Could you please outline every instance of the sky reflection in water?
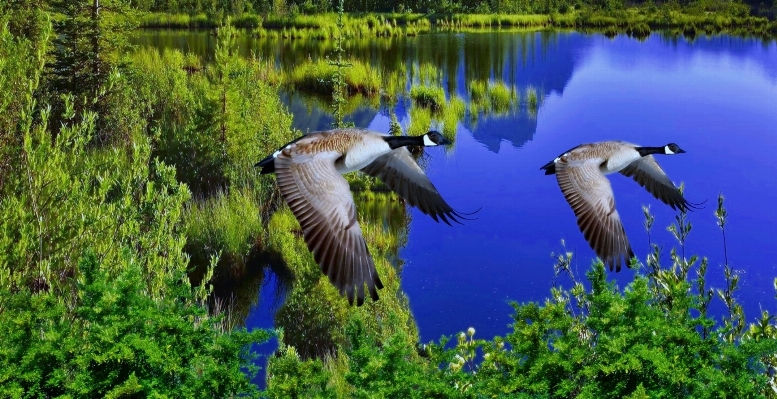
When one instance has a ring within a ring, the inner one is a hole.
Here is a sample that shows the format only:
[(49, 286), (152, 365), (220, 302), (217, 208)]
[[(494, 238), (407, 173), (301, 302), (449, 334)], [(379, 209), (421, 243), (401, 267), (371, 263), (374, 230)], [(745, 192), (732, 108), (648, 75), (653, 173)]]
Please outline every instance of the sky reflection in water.
[[(517, 87), (522, 97), (531, 85), (543, 98), (536, 116), (530, 116), (526, 109), (501, 117), (482, 117), (475, 123), (466, 121), (458, 125), (456, 142), (452, 150), (429, 149), (428, 175), (447, 201), (458, 210), (468, 212), (482, 207), (475, 220), (451, 227), (437, 223), (413, 208), (408, 244), (399, 253), (405, 261), (402, 283), (424, 343), (475, 326), (481, 338), (507, 334), (511, 320), (509, 301), (540, 301), (547, 297), (554, 280), (551, 253), (561, 251), (561, 238), (575, 255), (575, 269), (582, 278), (594, 257), (553, 177), (543, 175), (539, 167), (576, 144), (605, 140), (620, 140), (654, 146), (675, 142), (688, 152), (684, 155), (655, 157), (675, 183), (685, 182), (687, 198), (693, 202), (707, 201), (705, 208), (689, 215), (694, 228), (687, 241), (687, 255), (698, 254), (710, 257), (708, 280), (713, 287), (723, 287), (723, 241), (713, 215), (718, 192), (724, 193), (729, 214), (727, 229), (729, 263), (743, 272), (739, 297), (751, 322), (763, 308), (776, 313), (773, 280), (777, 273), (777, 208), (776, 152), (777, 148), (777, 44), (726, 36), (698, 37), (693, 41), (654, 34), (642, 42), (621, 35), (611, 40), (599, 35), (551, 32), (478, 33), (421, 35), (417, 37), (348, 41), (347, 53), (385, 69), (429, 63), (443, 70), (445, 89), (467, 100), (467, 83), (475, 79), (502, 80)], [(669, 249), (676, 244), (667, 229), (675, 213), (625, 176), (610, 175), (618, 210), (636, 254), (644, 261), (649, 248), (640, 205), (649, 205), (656, 216), (652, 239), (664, 247), (662, 262), (669, 264)], [(287, 67), (308, 58), (322, 58), (332, 50), (331, 42), (264, 41), (246, 37), (239, 43), (245, 55), (255, 51)], [(212, 52), (215, 39), (203, 33), (172, 34), (157, 31), (136, 42), (206, 54)], [(294, 117), (294, 126), (304, 132), (327, 129), (332, 120), (326, 109), (309, 108), (297, 96), (286, 97)], [(246, 321), (247, 327), (272, 327), (272, 283), (265, 282), (259, 302)], [(388, 111), (363, 107), (347, 118), (359, 126), (388, 132)], [(409, 125), (407, 103), (400, 103), (395, 112), (404, 126)], [(622, 287), (631, 280), (634, 271), (609, 274)], [(711, 311), (722, 312), (721, 301), (714, 299)], [(569, 287), (567, 277), (556, 282)]]
[[(497, 33), (458, 35), (460, 61), (455, 69), (455, 92), (466, 99), (469, 62), (464, 41), (472, 41), (481, 51), (506, 53), (502, 69), (490, 68), (489, 75), (517, 85), (523, 96), (526, 86), (533, 86), (545, 97), (535, 118), (522, 111), (509, 116), (481, 118), (476, 124), (460, 123), (454, 150), (430, 149), (427, 173), (449, 203), (464, 212), (482, 207), (475, 221), (448, 228), (413, 209), (408, 244), (400, 253), (405, 260), (402, 283), (424, 342), (474, 326), (482, 338), (507, 334), (512, 318), (508, 301), (537, 301), (548, 297), (553, 278), (551, 252), (562, 251), (560, 240), (565, 239), (567, 249), (575, 252), (574, 266), (581, 278), (595, 256), (576, 226), (575, 218), (552, 176), (544, 176), (538, 167), (576, 144), (615, 139), (656, 146), (676, 141), (688, 154), (656, 158), (675, 183), (685, 182), (687, 198), (693, 202), (707, 201), (704, 208), (690, 215), (693, 226), (685, 252), (710, 257), (708, 279), (714, 287), (723, 287), (723, 242), (713, 214), (718, 192), (724, 193), (729, 214), (727, 233), (730, 263), (743, 272), (740, 295), (750, 322), (763, 308), (775, 312), (773, 280), (777, 273), (777, 249), (773, 242), (777, 228), (777, 180), (774, 176), (777, 145), (777, 46), (754, 40), (724, 37), (670, 40), (654, 34), (645, 43), (622, 36), (613, 40), (574, 33), (558, 34), (542, 44), (540, 34), (519, 34), (522, 40), (501, 40)], [(676, 214), (625, 176), (611, 175), (618, 210), (636, 254), (644, 260), (649, 248), (640, 205), (647, 204), (657, 216), (651, 238), (664, 247), (663, 262), (669, 265), (669, 250), (676, 242), (666, 229)], [(389, 119), (385, 112), (362, 110), (354, 119), (357, 125), (387, 132)], [(310, 125), (305, 113), (295, 115), (295, 124), (305, 132), (327, 127), (326, 120)], [(626, 269), (619, 274), (610, 273), (622, 288), (635, 273)], [(396, 110), (403, 125), (409, 124), (404, 106)], [(722, 304), (715, 300), (711, 311), (722, 312)], [(567, 277), (557, 281), (569, 287)]]

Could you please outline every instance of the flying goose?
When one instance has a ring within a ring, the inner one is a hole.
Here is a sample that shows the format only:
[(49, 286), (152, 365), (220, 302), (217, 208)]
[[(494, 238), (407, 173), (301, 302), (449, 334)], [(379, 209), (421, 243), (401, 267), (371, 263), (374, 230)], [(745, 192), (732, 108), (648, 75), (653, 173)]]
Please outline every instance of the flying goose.
[(623, 257), (627, 266), (634, 255), (617, 211), (611, 185), (605, 175), (618, 172), (633, 179), (655, 197), (674, 209), (685, 211), (695, 206), (685, 200), (651, 154), (674, 155), (686, 152), (673, 142), (661, 147), (643, 147), (620, 141), (606, 141), (580, 145), (564, 153), (541, 167), (546, 175), (555, 174), (562, 193), (576, 215), (578, 225), (585, 238), (598, 257), (612, 270), (620, 271)]
[(380, 179), (408, 203), (436, 220), (441, 219), (447, 224), (463, 217), (448, 205), (405, 147), (410, 145), (427, 146), (447, 145), (451, 142), (435, 130), (420, 136), (393, 136), (363, 129), (336, 129), (310, 133), (287, 144), (255, 165), (262, 168), (261, 174), (275, 173), (280, 191), (302, 228), (304, 239), (316, 262), (332, 284), (353, 304), (355, 296), (359, 307), (363, 304), (365, 283), (373, 300), (378, 300), (377, 290), (383, 288), (359, 226), (354, 201), (347, 182), (340, 174), (358, 170)]

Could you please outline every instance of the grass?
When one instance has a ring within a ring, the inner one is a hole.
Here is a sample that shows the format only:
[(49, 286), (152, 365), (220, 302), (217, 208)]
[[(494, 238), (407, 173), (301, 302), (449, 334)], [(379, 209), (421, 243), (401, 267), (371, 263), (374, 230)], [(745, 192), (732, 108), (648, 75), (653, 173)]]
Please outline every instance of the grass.
[(424, 134), (429, 131), (432, 126), (432, 112), (430, 109), (421, 107), (412, 107), (409, 112), (410, 122), (406, 129), (406, 134), (410, 136), (416, 136)]
[[(640, 38), (648, 36), (648, 31), (664, 29), (697, 30), (708, 34), (721, 33), (767, 37), (777, 37), (777, 22), (750, 15), (747, 6), (731, 2), (696, 2), (684, 7), (682, 11), (672, 5), (632, 7), (614, 11), (598, 11), (582, 8), (564, 13), (536, 14), (445, 14), (353, 13), (344, 15), (344, 27), (342, 34), (347, 38), (411, 36), (437, 29), (454, 30), (497, 28), (525, 28), (532, 29), (555, 28), (566, 28), (624, 33)], [(313, 39), (326, 40), (335, 38), (337, 14), (333, 13), (311, 15), (279, 16), (261, 16), (250, 12), (229, 18), (230, 25), (251, 30), (259, 37), (281, 37), (287, 39)], [(141, 28), (167, 28), (190, 29), (213, 28), (219, 25), (216, 20), (203, 13), (191, 14), (173, 14), (148, 12), (133, 17)]]
[(500, 81), (492, 82), (488, 82), (481, 80), (474, 80), (469, 82), (470, 110), (476, 114), (482, 112), (497, 114), (504, 114), (517, 107), (519, 98), (516, 89)]
[(449, 29), (474, 28), (509, 27), (544, 27), (552, 25), (552, 20), (550, 15), (535, 14), (521, 15), (497, 14), (454, 14), (450, 15), (434, 15), (430, 19), (435, 25)]
[[(292, 85), (296, 89), (308, 92), (327, 95), (333, 91), (332, 81), (336, 68), (323, 58), (315, 61), (307, 61), (295, 67), (285, 77), (285, 83)], [(345, 71), (345, 83), (349, 94), (359, 93), (371, 96), (378, 94), (381, 85), (382, 77), (379, 71), (368, 64), (355, 59), (347, 61), (350, 65)]]
[[(310, 38), (315, 39), (334, 39), (338, 31), (336, 25), (337, 13), (287, 16), (270, 15), (263, 18), (260, 14), (244, 13), (229, 19), (229, 24), (238, 28), (250, 29), (259, 37), (266, 37), (269, 31), (276, 31), (281, 38), (292, 39)], [(346, 38), (413, 36), (431, 29), (431, 23), (423, 14), (346, 14), (343, 19), (344, 25), (342, 33)], [(191, 14), (175, 14), (148, 12), (133, 18), (141, 28), (193, 29), (214, 28), (219, 26), (219, 22), (203, 13)]]
[(518, 98), (515, 90), (502, 82), (493, 83), (488, 86), (488, 96), (490, 100), (492, 110), (496, 113), (505, 113), (511, 109), (517, 102)]
[(444, 108), (440, 119), (443, 126), (442, 134), (451, 141), (455, 140), (458, 124), (464, 117), (466, 113), (466, 105), (463, 99), (454, 95), (450, 100), (446, 107)]
[(410, 91), (409, 96), (419, 106), (431, 109), (433, 111), (440, 111), (445, 105), (445, 93), (442, 87), (436, 86), (413, 86)]
[(221, 254), (221, 259), (234, 266), (239, 266), (243, 265), (251, 249), (256, 242), (257, 236), (263, 229), (259, 205), (255, 200), (256, 196), (249, 189), (234, 190), (214, 196), (204, 201), (193, 201), (186, 208), (183, 215), (183, 228), (186, 234), (188, 252), (196, 258), (207, 259), (212, 255)]
[(382, 83), (381, 96), (390, 104), (395, 104), (399, 97), (406, 93), (407, 77), (407, 71), (404, 63), (401, 63), (390, 72), (382, 74)]

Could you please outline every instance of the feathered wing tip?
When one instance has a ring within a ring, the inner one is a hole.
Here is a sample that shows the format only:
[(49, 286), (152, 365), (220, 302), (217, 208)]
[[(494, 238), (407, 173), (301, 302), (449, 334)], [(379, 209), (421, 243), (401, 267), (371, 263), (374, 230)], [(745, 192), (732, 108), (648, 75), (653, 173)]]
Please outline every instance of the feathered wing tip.
[(610, 272), (615, 271), (616, 273), (620, 272), (624, 263), (629, 268), (631, 268), (631, 259), (635, 257), (635, 255), (631, 247), (627, 242), (628, 247), (626, 252), (617, 254), (608, 258), (601, 259), (603, 264), (608, 267)]
[(695, 211), (698, 210), (706, 208), (703, 206), (707, 201), (706, 199), (699, 203), (693, 203), (688, 201), (683, 198), (683, 202), (675, 206), (670, 204), (671, 208), (683, 212)]
[(254, 165), (256, 167), (262, 167), (260, 174), (269, 174), (275, 172), (275, 157), (270, 155)]
[(477, 220), (477, 218), (471, 218), (463, 216), (464, 215), (470, 216), (480, 211), (483, 207), (476, 209), (476, 211), (469, 213), (460, 212), (453, 210), (436, 213), (429, 213), (429, 216), (431, 216), (435, 222), (439, 222), (438, 218), (448, 225), (452, 226), (448, 219), (458, 224), (463, 225), (460, 220), (464, 220), (468, 221)]
[[(365, 301), (365, 284), (367, 288), (366, 291), (374, 302), (379, 300), (378, 290), (384, 287), (380, 279), (374, 264), (371, 260), (364, 262), (359, 262), (351, 267), (329, 267), (326, 265), (322, 265), (322, 271), (327, 275), (329, 280), (338, 290), (339, 294), (347, 299), (351, 307), (356, 301), (356, 306), (359, 307), (363, 305)], [(368, 250), (366, 250), (368, 258), (370, 256)]]
[(540, 170), (545, 170), (545, 175), (551, 175), (556, 173), (555, 162), (551, 161), (541, 167)]
[(313, 157), (304, 158), (304, 162), (293, 162), (293, 153), (280, 153), (275, 160), (274, 164), (277, 169), (277, 183), (281, 194), (299, 223), (303, 233), (303, 238), (316, 263), (341, 295), (346, 297), (350, 304), (363, 305), (367, 291), (373, 300), (378, 300), (377, 290), (383, 287), (358, 222), (356, 208), (347, 181), (335, 170), (334, 161), (340, 154), (332, 151), (320, 153)]

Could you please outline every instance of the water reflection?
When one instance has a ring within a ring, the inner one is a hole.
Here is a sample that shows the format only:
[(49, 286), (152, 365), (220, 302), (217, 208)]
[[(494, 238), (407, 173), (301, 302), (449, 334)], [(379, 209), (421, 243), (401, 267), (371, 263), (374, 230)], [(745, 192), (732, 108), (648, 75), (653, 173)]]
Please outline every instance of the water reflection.
[[(643, 42), (620, 35), (610, 40), (599, 34), (540, 32), (437, 33), (408, 38), (368, 39), (348, 43), (348, 53), (388, 71), (431, 63), (442, 71), (441, 85), (450, 99), (453, 94), (469, 102), (468, 84), (476, 80), (502, 81), (518, 89), (521, 104), (518, 109), (501, 115), (468, 115), (458, 122), (454, 155), (431, 151), (426, 172), (449, 203), (464, 210), (482, 208), (477, 220), (454, 229), (437, 223), (414, 210), (401, 256), (407, 262), (402, 271), (402, 288), (408, 297), (424, 342), (474, 326), (485, 338), (506, 333), (511, 319), (507, 300), (539, 300), (546, 297), (554, 274), (549, 253), (561, 251), (560, 238), (576, 253), (575, 270), (582, 276), (593, 256), (554, 180), (537, 169), (550, 158), (579, 143), (617, 139), (653, 146), (675, 141), (689, 153), (662, 162), (662, 166), (676, 183), (685, 182), (689, 199), (711, 203), (720, 191), (727, 197), (730, 218), (727, 227), (728, 250), (733, 266), (743, 270), (741, 298), (750, 321), (762, 308), (774, 311), (772, 279), (777, 275), (777, 249), (770, 240), (777, 231), (777, 182), (766, 172), (775, 169), (773, 153), (777, 145), (777, 44), (726, 36), (698, 36), (692, 41), (672, 35), (653, 34)], [(650, 204), (657, 217), (653, 235), (665, 248), (664, 256), (675, 242), (663, 228), (673, 221), (674, 213), (626, 178), (618, 175), (611, 179), (623, 223), (637, 255), (644, 258), (648, 251), (647, 237), (642, 228), (641, 204)], [(710, 257), (709, 284), (722, 288), (722, 251), (720, 234), (710, 207), (690, 215), (694, 227), (687, 250)], [(285, 68), (309, 57), (326, 57), (332, 44), (319, 41), (276, 42), (246, 38), (242, 44), (245, 55), (253, 51), (274, 59)], [(357, 126), (388, 132), (389, 115), (393, 112), (407, 129), (413, 104), (403, 100), (395, 104), (361, 104), (350, 116)], [(297, 92), (285, 98), (294, 113), (294, 126), (305, 132), (327, 128), (331, 122), (326, 99), (313, 103)], [(162, 36), (140, 38), (138, 42), (205, 52), (213, 51), (212, 38), (200, 33), (171, 33)], [(542, 101), (536, 114), (529, 112), (525, 98), (529, 87), (535, 88)], [(360, 205), (360, 212), (376, 212), (370, 218), (395, 207)], [(387, 228), (403, 230), (399, 217), (388, 216)], [(622, 285), (632, 277), (629, 270), (611, 276)]]

